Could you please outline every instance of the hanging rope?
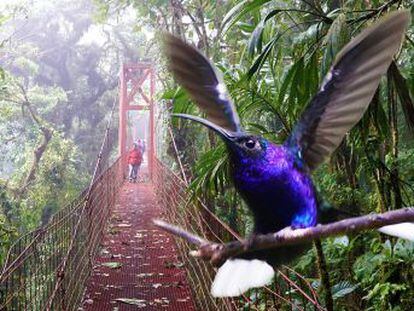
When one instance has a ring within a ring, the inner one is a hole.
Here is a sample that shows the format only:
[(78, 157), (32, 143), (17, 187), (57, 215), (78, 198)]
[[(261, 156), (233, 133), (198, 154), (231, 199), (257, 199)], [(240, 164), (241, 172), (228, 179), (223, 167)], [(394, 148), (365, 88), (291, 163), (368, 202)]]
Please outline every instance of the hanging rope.
[[(88, 187), (87, 192), (85, 199), (82, 203), (82, 208), (80, 214), (73, 231), (68, 249), (64, 258), (63, 259), (58, 272), (58, 281), (55, 285), (54, 289), (48, 300), (45, 310), (49, 311), (51, 308), (55, 297), (57, 292), (61, 287), (65, 276), (65, 272), (70, 256), (73, 251), (75, 243), (78, 237), (81, 222), (85, 213), (88, 208), (91, 209), (90, 199), (95, 181), (102, 164), (102, 157), (105, 147), (108, 142), (109, 133), (113, 118), (113, 114), (117, 101), (118, 100), (114, 100), (105, 132), (101, 145), (99, 153), (94, 168), (91, 180)], [(93, 256), (93, 253), (88, 255)]]

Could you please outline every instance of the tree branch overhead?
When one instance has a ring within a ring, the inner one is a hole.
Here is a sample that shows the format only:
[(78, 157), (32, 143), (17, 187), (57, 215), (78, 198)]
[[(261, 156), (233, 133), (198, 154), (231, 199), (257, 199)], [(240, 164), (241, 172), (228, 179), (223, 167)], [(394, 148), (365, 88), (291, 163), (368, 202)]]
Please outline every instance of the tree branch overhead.
[(219, 266), (227, 259), (247, 252), (257, 250), (275, 248), (286, 245), (290, 245), (299, 244), (305, 242), (310, 242), (317, 239), (381, 228), (385, 226), (397, 224), (405, 222), (414, 222), (414, 208), (410, 207), (380, 214), (371, 214), (347, 219), (323, 225), (318, 225), (314, 227), (293, 230), (288, 227), (278, 232), (264, 235), (259, 235), (255, 236), (247, 243), (244, 241), (233, 241), (228, 243), (222, 244), (206, 240), (181, 228), (158, 219), (154, 220), (154, 224), (158, 227), (187, 241), (192, 244), (196, 245), (198, 249), (191, 252), (192, 256), (211, 261), (212, 265)]

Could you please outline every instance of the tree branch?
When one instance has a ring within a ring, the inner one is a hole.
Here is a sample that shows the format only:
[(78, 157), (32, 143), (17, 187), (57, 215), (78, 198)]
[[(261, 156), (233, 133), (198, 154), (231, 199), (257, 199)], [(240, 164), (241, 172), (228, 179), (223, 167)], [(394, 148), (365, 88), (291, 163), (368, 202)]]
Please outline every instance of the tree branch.
[(401, 1), (402, 0), (390, 0), (390, 1), (375, 9), (371, 10), (370, 11), (370, 12), (360, 17), (350, 21), (350, 23), (356, 23), (364, 21), (372, 18), (378, 14), (380, 14), (384, 11), (385, 11), (390, 7), (395, 4)]
[(35, 178), (39, 163), (52, 137), (53, 133), (53, 129), (46, 127), (46, 122), (37, 114), (33, 108), (31, 103), (28, 97), (27, 92), (23, 85), (17, 82), (17, 84), (21, 91), (24, 98), (24, 100), (21, 104), (22, 108), (25, 107), (29, 112), (30, 116), (33, 121), (37, 125), (39, 129), (42, 134), (42, 138), (39, 144), (33, 151), (33, 160), (29, 171), (25, 177), (23, 183), (16, 193), (20, 195), (26, 191), (30, 184)]
[(293, 230), (289, 227), (275, 233), (254, 236), (247, 244), (245, 241), (233, 241), (228, 243), (222, 244), (206, 240), (179, 227), (167, 223), (161, 220), (153, 220), (155, 225), (168, 232), (185, 239), (190, 243), (195, 245), (199, 248), (191, 253), (192, 256), (200, 258), (204, 260), (210, 260), (213, 265), (219, 266), (227, 259), (250, 251), (281, 247), (279, 246), (298, 244), (332, 236), (353, 233), (380, 228), (384, 226), (405, 222), (414, 222), (414, 208), (410, 207), (380, 214), (371, 214), (363, 216), (351, 218), (336, 222), (324, 225), (302, 229)]

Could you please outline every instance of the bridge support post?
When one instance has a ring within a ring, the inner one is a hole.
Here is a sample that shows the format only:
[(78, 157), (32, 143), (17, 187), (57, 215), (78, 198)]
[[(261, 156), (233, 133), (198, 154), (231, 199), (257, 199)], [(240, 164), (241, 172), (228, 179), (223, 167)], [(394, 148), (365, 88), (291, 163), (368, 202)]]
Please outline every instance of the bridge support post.
[[(136, 63), (123, 64), (120, 71), (119, 94), (119, 156), (122, 157), (122, 164), (123, 174), (125, 174), (126, 164), (126, 153), (128, 148), (127, 144), (132, 141), (134, 137), (128, 131), (128, 113), (133, 110), (142, 111), (148, 111), (149, 115), (149, 132), (149, 136), (147, 140), (147, 144), (148, 166), (150, 178), (152, 179), (155, 149), (154, 113), (155, 107), (155, 69), (153, 64), (149, 62), (140, 62)], [(134, 99), (138, 93), (140, 97), (138, 102)]]

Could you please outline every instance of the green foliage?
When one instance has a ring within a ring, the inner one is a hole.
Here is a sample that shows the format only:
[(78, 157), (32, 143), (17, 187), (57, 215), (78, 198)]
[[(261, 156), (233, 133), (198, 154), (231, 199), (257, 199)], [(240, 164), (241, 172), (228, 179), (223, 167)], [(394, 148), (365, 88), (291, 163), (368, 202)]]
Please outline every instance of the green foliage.
[[(414, 306), (412, 296), (412, 288), (414, 277), (412, 269), (414, 262), (413, 258), (414, 252), (413, 243), (411, 242), (400, 240), (394, 243), (389, 240), (382, 242), (377, 239), (373, 239), (370, 244), (367, 252), (358, 258), (354, 265), (355, 276), (361, 287), (368, 293), (363, 297), (371, 307), (366, 310), (377, 310), (375, 306), (381, 306), (389, 310), (411, 310)], [(398, 309), (396, 302), (402, 303)]]
[[(4, 200), (1, 211), (12, 231), (23, 233), (47, 222), (51, 215), (61, 207), (69, 203), (86, 185), (87, 175), (78, 173), (80, 157), (80, 153), (72, 140), (64, 137), (63, 133), (45, 120), (56, 108), (58, 104), (67, 100), (65, 93), (60, 87), (44, 87), (35, 85), (27, 91), (23, 87), (21, 78), (16, 78), (8, 74), (3, 84), (3, 94), (0, 99), (0, 115), (1, 140), (6, 142), (1, 148), (2, 178), (7, 179), (7, 185), (3, 190)], [(48, 127), (53, 131), (52, 138), (48, 143), (36, 170), (35, 179), (31, 181), (27, 189), (23, 191), (25, 178), (33, 167), (33, 152), (39, 145), (42, 140), (41, 126)], [(31, 108), (34, 112), (34, 117), (30, 112)]]
[[(86, 186), (100, 146), (110, 109), (116, 96), (119, 66), (122, 61), (134, 61), (145, 54), (143, 44), (139, 49), (135, 49), (136, 41), (143, 43), (142, 36), (128, 34), (119, 25), (124, 22), (111, 26), (93, 23), (92, 15), (96, 12), (89, 0), (72, 1), (64, 0), (56, 2), (38, 1), (28, 6), (27, 1), (13, 2), (8, 0), (0, 5), (0, 25), (4, 41), (0, 42), (1, 63), (0, 80), (0, 185), (1, 189), (0, 234), (2, 243), (0, 247), (0, 264), (9, 246), (19, 235), (46, 223), (52, 215), (78, 195)], [(116, 137), (115, 132), (111, 132), (110, 137)]]
[[(21, 219), (26, 226), (25, 230), (30, 230), (35, 229), (38, 225), (47, 223), (48, 219), (52, 215), (62, 207), (68, 204), (77, 197), (87, 184), (88, 180), (88, 176), (84, 174), (78, 174), (80, 154), (77, 148), (72, 141), (66, 139), (60, 134), (56, 133), (54, 138), (52, 139), (46, 152), (42, 160), (42, 165), (39, 170), (36, 179), (36, 183), (31, 187), (27, 197), (21, 201), (21, 213), (19, 219)], [(21, 169), (26, 170), (26, 165)]]

